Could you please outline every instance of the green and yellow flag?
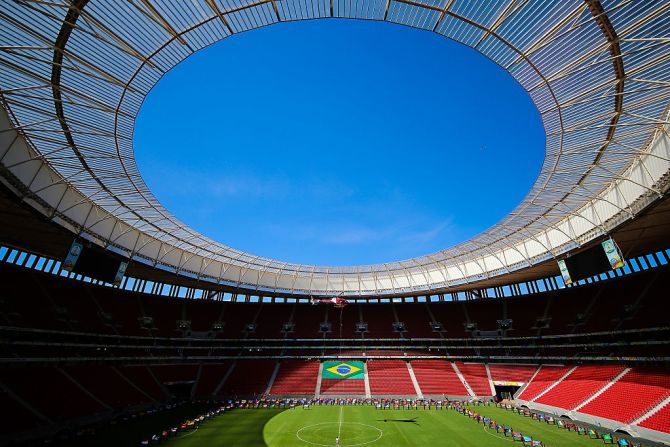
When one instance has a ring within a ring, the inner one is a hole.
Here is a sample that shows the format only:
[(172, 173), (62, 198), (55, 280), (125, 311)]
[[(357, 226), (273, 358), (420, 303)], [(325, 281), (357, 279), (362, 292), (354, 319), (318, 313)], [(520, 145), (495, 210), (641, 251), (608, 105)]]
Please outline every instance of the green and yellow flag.
[(364, 366), (362, 361), (349, 361), (345, 362), (335, 361), (326, 361), (323, 365), (323, 372), (322, 377), (326, 379), (364, 379)]

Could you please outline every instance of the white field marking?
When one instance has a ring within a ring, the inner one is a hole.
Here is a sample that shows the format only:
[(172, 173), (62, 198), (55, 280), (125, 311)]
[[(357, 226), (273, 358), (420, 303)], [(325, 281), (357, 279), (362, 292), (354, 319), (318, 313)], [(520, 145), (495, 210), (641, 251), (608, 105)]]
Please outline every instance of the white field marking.
[(178, 439), (180, 439), (186, 437), (195, 433), (198, 429), (198, 427), (196, 427), (193, 431), (189, 432), (178, 437)]
[(512, 442), (515, 442), (513, 438), (514, 437), (510, 438), (504, 435), (500, 436), (500, 433), (497, 432), (493, 433), (489, 430), (493, 430), (486, 427), (483, 427), (484, 431), (491, 436), (498, 438), (504, 439), (504, 440)]
[(339, 418), (338, 435), (338, 440), (339, 440), (341, 432), (342, 420), (342, 416), (343, 408), (344, 407), (340, 406)]
[[(358, 447), (373, 443), (379, 440), (383, 435), (383, 431), (376, 427), (371, 425), (355, 422), (346, 422), (343, 424), (353, 425), (357, 425), (371, 428), (378, 431), (378, 436), (374, 439), (369, 441), (353, 444), (341, 444), (341, 447)], [(314, 427), (325, 425), (333, 425), (338, 423), (336, 422), (326, 422), (322, 423), (319, 423), (303, 427), (296, 432), (296, 437), (301, 441), (308, 444), (317, 446), (326, 447), (332, 447), (332, 444), (328, 444), (315, 442), (310, 441), (301, 437), (300, 433), (304, 430)]]

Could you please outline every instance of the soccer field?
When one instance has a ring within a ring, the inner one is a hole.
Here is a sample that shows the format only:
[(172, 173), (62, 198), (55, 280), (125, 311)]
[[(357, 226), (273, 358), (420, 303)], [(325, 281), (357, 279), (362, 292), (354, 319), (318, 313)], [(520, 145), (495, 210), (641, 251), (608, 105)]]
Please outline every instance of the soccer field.
[[(270, 447), (307, 446), (335, 446), (335, 439), (339, 434), (341, 447), (373, 446), (378, 447), (435, 446), (466, 447), (493, 446), (509, 446), (513, 441), (452, 410), (378, 410), (370, 406), (314, 406), (309, 409), (298, 408), (289, 410), (260, 409), (256, 410), (234, 410), (204, 424), (195, 431), (182, 433), (166, 444), (172, 447), (221, 446), (266, 446)], [(473, 410), (543, 442), (548, 447), (570, 446), (574, 447), (603, 445), (603, 441), (592, 439), (494, 407), (475, 407)]]

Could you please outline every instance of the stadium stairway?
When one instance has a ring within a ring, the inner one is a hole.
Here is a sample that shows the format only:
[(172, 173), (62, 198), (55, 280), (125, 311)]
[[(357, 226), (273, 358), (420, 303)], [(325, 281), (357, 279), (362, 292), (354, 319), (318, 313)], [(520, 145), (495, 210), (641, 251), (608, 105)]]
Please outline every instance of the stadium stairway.
[(543, 404), (571, 410), (577, 407), (581, 403), (588, 399), (621, 374), (625, 368), (617, 365), (613, 366), (607, 365), (584, 365), (577, 367), (559, 381), (550, 389), (534, 400), (535, 402)]
[(198, 387), (202, 377), (203, 371), (204, 368), (202, 363), (198, 365), (198, 367), (194, 384), (192, 385), (191, 390), (190, 396), (192, 400), (195, 396), (196, 396)]
[(455, 362), (452, 362), (451, 365), (460, 381), (461, 381), (469, 396), (474, 397), (476, 396), (475, 392), (472, 389), (468, 383), (465, 379), (458, 366)]
[(169, 397), (169, 392), (158, 380), (149, 366), (145, 365), (141, 365), (137, 366), (133, 365), (128, 365), (130, 366), (118, 367), (119, 372), (129, 380), (140, 388), (144, 393), (149, 395), (154, 401), (163, 401)]
[(218, 382), (218, 383), (214, 389), (213, 395), (218, 396), (223, 388), (225, 384), (234, 371), (236, 366), (237, 366), (237, 362), (233, 362), (228, 368), (225, 373)]
[(371, 392), (369, 373), (367, 362), (365, 362), (364, 365), (364, 381), (365, 397), (370, 399), (372, 395)]
[(208, 397), (216, 394), (217, 386), (230, 368), (230, 364), (224, 363), (220, 364), (205, 364), (201, 365), (201, 373), (194, 389), (194, 395), (198, 397)]
[(107, 410), (112, 410), (112, 406), (108, 404), (102, 400), (85, 387), (76, 379), (69, 373), (64, 369), (60, 368), (60, 372), (69, 380), (83, 393), (96, 402), (102, 407), (103, 407)]
[(411, 362), (406, 362), (406, 364), (410, 378), (415, 389), (416, 394), (418, 399), (423, 399), (423, 396), (424, 397), (419, 384), (414, 373), (413, 368), (411, 364)]
[(575, 366), (570, 368), (559, 378), (552, 383), (541, 392), (532, 399), (535, 403), (546, 394), (550, 392), (562, 382), (567, 377), (574, 371), (578, 368)]
[(424, 395), (435, 396), (441, 396), (445, 395), (456, 398), (462, 398), (470, 395), (462, 380), (458, 376), (456, 371), (451, 363), (445, 360), (427, 359), (425, 360), (414, 360), (411, 362), (413, 371), (421, 391)]
[(488, 364), (485, 364), (485, 368), (488, 382), (490, 390), (493, 396), (496, 394), (495, 390), (495, 386), (494, 386), (491, 374), (490, 369)]
[[(658, 368), (642, 368), (634, 367), (624, 375), (604, 392), (587, 404), (581, 407), (578, 412), (594, 416), (611, 419), (624, 423), (631, 423), (650, 411), (670, 396), (670, 371), (663, 370)], [(634, 399), (628, 398), (634, 395)]]
[[(570, 418), (606, 428), (613, 431), (621, 430), (630, 434), (665, 443), (670, 445), (670, 370), (662, 367), (635, 367), (601, 366), (579, 366), (573, 368), (550, 386), (535, 396), (537, 389), (528, 393), (520, 392), (516, 402), (532, 409), (566, 416)], [(586, 391), (590, 391), (607, 376), (615, 372), (618, 367), (623, 369), (603, 385), (592, 395), (571, 410), (570, 406)], [(545, 378), (561, 371), (557, 368), (544, 374)], [(571, 382), (586, 382), (584, 387), (577, 384), (570, 386)], [(541, 387), (545, 386), (545, 380), (540, 377)]]
[(281, 363), (277, 361), (273, 370), (269, 380), (264, 394), (266, 395), (270, 395), (270, 392), (273, 386), (280, 368)]
[(547, 390), (550, 386), (563, 376), (570, 372), (570, 368), (565, 366), (551, 365), (541, 365), (536, 374), (525, 387), (518, 392), (515, 398), (528, 401), (532, 401)]
[(315, 398), (320, 398), (321, 388), (323, 369), (323, 363), (319, 362), (318, 372), (315, 389)]
[(118, 372), (117, 368), (104, 366), (92, 365), (74, 366), (63, 369), (63, 372), (83, 390), (87, 392), (96, 400), (100, 403), (109, 408), (120, 408), (136, 406), (151, 403), (152, 401), (146, 394), (142, 392)]
[(670, 434), (670, 395), (658, 405), (631, 424), (648, 429)]
[(8, 435), (14, 432), (33, 431), (42, 427), (57, 427), (53, 420), (41, 413), (27, 402), (0, 383), (0, 406), (4, 409), (11, 409), (11, 411), (3, 411), (3, 422), (0, 426), (0, 440), (4, 435)]
[(475, 396), (483, 397), (485, 396), (489, 397), (494, 395), (495, 393), (491, 383), (489, 374), (485, 364), (456, 362), (455, 365), (457, 367), (463, 378)]
[(606, 385), (601, 388), (588, 398), (576, 407), (574, 409), (575, 411), (579, 411), (579, 409), (585, 406), (605, 392), (612, 386), (628, 372), (631, 368), (624, 368), (620, 373), (609, 381)]
[(535, 378), (541, 370), (542, 366), (538, 366), (527, 381), (518, 389), (514, 396), (514, 398), (524, 393), (526, 389)]

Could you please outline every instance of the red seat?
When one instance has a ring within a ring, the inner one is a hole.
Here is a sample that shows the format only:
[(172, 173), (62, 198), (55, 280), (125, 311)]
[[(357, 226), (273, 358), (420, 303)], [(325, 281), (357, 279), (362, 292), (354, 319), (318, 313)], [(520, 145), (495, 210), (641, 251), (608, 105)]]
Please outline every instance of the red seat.
[(411, 363), (418, 383), (421, 390), (424, 395), (438, 395), (461, 396), (467, 396), (468, 393), (463, 384), (450, 363), (444, 360), (413, 360)]

